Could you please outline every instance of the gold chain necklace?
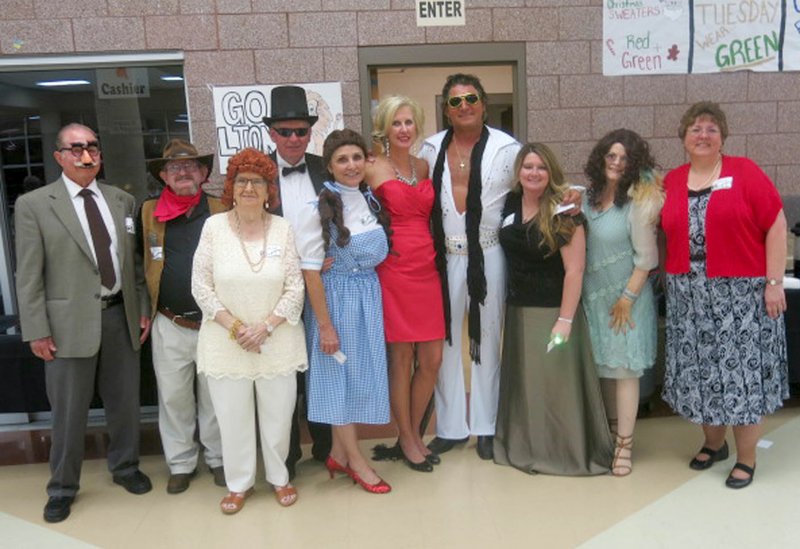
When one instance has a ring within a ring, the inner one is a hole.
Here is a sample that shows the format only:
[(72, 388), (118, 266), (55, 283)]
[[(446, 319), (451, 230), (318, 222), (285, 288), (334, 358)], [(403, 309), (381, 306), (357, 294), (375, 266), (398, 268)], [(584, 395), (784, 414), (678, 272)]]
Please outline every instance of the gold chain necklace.
[(459, 161), (459, 168), (462, 170), (466, 169), (467, 165), (463, 159), (458, 146), (454, 138), (453, 143), (454, 147), (456, 150)]
[[(458, 155), (458, 168), (463, 171), (464, 170), (469, 169), (469, 154), (467, 154), (467, 159), (466, 163), (461, 155), (461, 149), (458, 144), (454, 135), (453, 137), (453, 146), (456, 150), (456, 154)], [(475, 143), (471, 144), (474, 148)], [(470, 152), (473, 150), (470, 148)]]
[(241, 222), (237, 211), (234, 209), (234, 214), (236, 222), (236, 229), (237, 237), (240, 243), (241, 248), (247, 262), (252, 272), (257, 273), (261, 271), (264, 265), (266, 258), (266, 247), (267, 239), (266, 232), (269, 224), (267, 219), (262, 212), (262, 226), (264, 230), (262, 248), (260, 252), (260, 256), (256, 261), (252, 261), (249, 254), (241, 233)]

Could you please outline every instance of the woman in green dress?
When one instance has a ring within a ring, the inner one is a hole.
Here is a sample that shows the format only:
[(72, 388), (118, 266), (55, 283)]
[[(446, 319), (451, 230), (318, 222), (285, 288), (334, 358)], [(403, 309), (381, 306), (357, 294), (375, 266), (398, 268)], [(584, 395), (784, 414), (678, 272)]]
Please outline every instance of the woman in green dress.
[(647, 143), (635, 131), (618, 129), (608, 133), (594, 147), (584, 170), (590, 184), (583, 208), (587, 221), (587, 252), (582, 301), (588, 321), (593, 353), (604, 390), (606, 410), (612, 431), (616, 436), (612, 475), (626, 477), (632, 470), (632, 451), (634, 427), (639, 403), (639, 379), (655, 362), (656, 354), (657, 312), (652, 289), (648, 281), (649, 272), (658, 265), (656, 225), (663, 198), (661, 181)]

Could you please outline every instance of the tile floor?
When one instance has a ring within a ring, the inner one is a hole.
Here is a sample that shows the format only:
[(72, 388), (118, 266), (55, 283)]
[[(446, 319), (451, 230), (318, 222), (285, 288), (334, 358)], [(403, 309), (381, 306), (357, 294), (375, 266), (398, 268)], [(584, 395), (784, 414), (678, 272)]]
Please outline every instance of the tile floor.
[[(532, 476), (476, 458), (474, 441), (443, 456), (443, 463), (431, 474), (416, 473), (399, 463), (375, 463), (375, 468), (395, 489), (386, 496), (368, 494), (341, 476), (331, 481), (322, 465), (310, 460), (301, 462), (295, 483), (301, 495), (296, 506), (280, 508), (264, 480), (260, 480), (242, 512), (234, 516), (222, 516), (217, 505), (226, 491), (213, 485), (210, 474), (200, 475), (185, 494), (166, 495), (167, 470), (160, 455), (144, 456), (141, 468), (153, 478), (154, 491), (142, 496), (131, 495), (112, 483), (103, 460), (95, 459), (85, 461), (81, 491), (67, 521), (52, 526), (41, 519), (49, 468), (45, 463), (0, 466), (0, 548), (204, 548), (229, 547), (461, 549), (468, 548), (558, 548), (562, 547), (615, 548), (766, 548), (800, 546), (800, 408), (788, 408), (765, 421), (763, 439), (772, 446), (759, 450), (758, 470), (753, 485), (739, 492), (723, 487), (734, 456), (704, 472), (691, 471), (686, 464), (702, 441), (699, 429), (676, 417), (645, 418), (638, 422), (633, 475), (620, 479), (607, 476), (587, 478)], [(363, 440), (366, 449), (379, 440)]]

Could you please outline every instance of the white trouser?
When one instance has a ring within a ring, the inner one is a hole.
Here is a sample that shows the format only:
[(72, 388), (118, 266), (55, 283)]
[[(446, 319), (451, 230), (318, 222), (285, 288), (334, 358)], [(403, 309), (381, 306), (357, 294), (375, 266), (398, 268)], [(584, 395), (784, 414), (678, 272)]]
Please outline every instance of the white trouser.
[(449, 439), (461, 439), (471, 435), (494, 435), (498, 401), (499, 387), (501, 337), (505, 296), (505, 258), (499, 244), (484, 250), (484, 270), (487, 288), (487, 295), (481, 308), (481, 329), (480, 364), (471, 363), (471, 376), (469, 424), (467, 422), (466, 393), (462, 355), (463, 344), (462, 329), (469, 310), (469, 302), (467, 284), (467, 255), (448, 254), (447, 263), (451, 316), (452, 345), (444, 344), (442, 363), (437, 380), (435, 395), (437, 436)]
[(206, 376), (196, 374), (196, 363), (198, 331), (178, 326), (159, 312), (154, 319), (152, 330), (152, 356), (157, 381), (159, 404), (159, 428), (166, 460), (171, 474), (190, 473), (197, 467), (199, 446), (195, 439), (195, 432), (199, 425), (199, 438), (204, 448), (204, 458), (209, 467), (222, 466), (222, 452), (219, 428), (209, 393)]
[(296, 398), (296, 373), (269, 379), (251, 379), (209, 378), (208, 382), (211, 395), (217, 414), (221, 433), (225, 476), (228, 489), (234, 492), (243, 492), (255, 485), (257, 456), (256, 433), (256, 412), (260, 434), (260, 440), (267, 481), (275, 486), (285, 486), (290, 481), (285, 462), (289, 451), (291, 424)]

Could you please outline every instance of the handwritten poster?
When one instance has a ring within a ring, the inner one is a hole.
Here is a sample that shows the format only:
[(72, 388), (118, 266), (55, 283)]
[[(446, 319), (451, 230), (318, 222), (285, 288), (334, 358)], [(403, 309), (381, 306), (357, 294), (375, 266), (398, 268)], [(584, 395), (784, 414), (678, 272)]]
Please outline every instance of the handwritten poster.
[(777, 71), (800, 70), (800, 0), (606, 0), (604, 4), (604, 30), (603, 71), (605, 75), (663, 74), (677, 73), (712, 73), (744, 70), (761, 71)]
[(787, 20), (785, 26), (785, 33), (784, 52), (793, 52), (784, 56), (784, 71), (796, 71), (800, 70), (800, 0), (787, 0)]
[[(226, 174), (228, 159), (244, 148), (252, 147), (267, 152), (274, 150), (274, 145), (269, 136), (269, 131), (262, 119), (271, 114), (270, 96), (275, 85), (213, 87), (213, 97), (217, 143), (218, 166), (221, 174)], [(344, 128), (341, 83), (311, 83), (298, 85), (306, 90), (309, 114), (320, 117), (312, 128), (312, 135), (307, 151), (321, 156), (324, 140), (332, 130)]]
[(687, 0), (607, 0), (604, 5), (604, 26), (603, 71), (605, 75), (686, 73), (688, 69), (688, 52), (690, 17)]

